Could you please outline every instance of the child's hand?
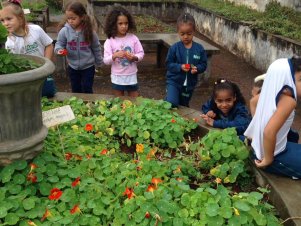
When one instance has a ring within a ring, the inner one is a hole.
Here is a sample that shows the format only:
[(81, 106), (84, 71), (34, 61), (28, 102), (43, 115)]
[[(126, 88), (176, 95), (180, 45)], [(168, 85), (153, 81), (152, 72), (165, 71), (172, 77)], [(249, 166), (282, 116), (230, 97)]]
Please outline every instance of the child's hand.
[(114, 60), (117, 58), (124, 58), (125, 56), (125, 51), (118, 51), (114, 53), (112, 57), (113, 61)]
[(182, 63), (181, 68), (184, 72), (188, 72), (190, 69), (190, 64), (183, 64)]
[(210, 111), (208, 111), (206, 115), (211, 118), (213, 119), (217, 116), (216, 115), (211, 109)]
[(213, 127), (214, 119), (213, 119), (208, 116), (204, 114), (202, 114), (200, 115), (202, 119), (207, 123), (205, 124), (209, 124), (208, 125)]
[(62, 56), (66, 56), (68, 53), (67, 49), (61, 49), (57, 51), (57, 54)]
[(191, 74), (196, 74), (198, 71), (196, 66), (192, 65), (191, 66)]
[(135, 57), (135, 55), (131, 53), (126, 51), (125, 54), (125, 58), (132, 62), (139, 60), (138, 59), (136, 55)]

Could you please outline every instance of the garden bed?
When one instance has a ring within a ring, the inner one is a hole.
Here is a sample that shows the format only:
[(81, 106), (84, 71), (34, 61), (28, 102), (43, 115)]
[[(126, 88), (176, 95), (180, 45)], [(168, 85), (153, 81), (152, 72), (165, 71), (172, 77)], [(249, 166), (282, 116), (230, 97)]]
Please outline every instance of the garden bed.
[[(117, 99), (85, 103), (81, 99), (72, 98), (63, 102), (43, 102), (43, 109), (47, 110), (63, 105), (70, 104), (77, 119), (49, 130), (49, 134), (45, 142), (44, 152), (30, 162), (18, 161), (1, 169), (0, 208), (0, 223), (8, 225), (52, 225), (56, 224), (75, 225), (221, 225), (281, 225), (274, 215), (274, 208), (263, 198), (268, 190), (260, 188), (256, 191), (235, 193), (232, 189), (234, 184), (244, 178), (248, 178), (247, 164), (248, 150), (237, 137), (233, 128), (223, 131), (214, 130), (200, 140), (196, 135), (194, 141), (187, 136), (198, 126), (194, 121), (182, 118), (176, 112), (170, 111), (170, 104), (163, 101), (155, 101), (144, 99), (138, 99), (138, 104), (134, 104), (130, 101)], [(126, 146), (135, 150), (133, 155), (124, 154), (120, 148)], [(191, 189), (191, 178), (197, 179), (197, 186)]]

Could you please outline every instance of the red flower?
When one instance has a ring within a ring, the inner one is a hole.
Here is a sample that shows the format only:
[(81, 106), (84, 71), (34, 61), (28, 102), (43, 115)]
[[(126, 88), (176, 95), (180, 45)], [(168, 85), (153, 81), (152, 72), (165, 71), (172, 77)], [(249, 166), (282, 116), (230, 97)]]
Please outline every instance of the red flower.
[(88, 133), (89, 132), (93, 130), (93, 125), (88, 123), (87, 125), (86, 123), (85, 129)]
[(145, 214), (145, 218), (149, 219), (151, 216), (149, 212), (147, 211)]
[(76, 205), (73, 206), (73, 207), (70, 211), (71, 214), (80, 213), (81, 213), (81, 211), (78, 204)]
[(71, 159), (73, 155), (69, 152), (67, 153), (65, 153), (65, 158), (66, 160), (70, 160)]
[(38, 167), (37, 166), (37, 165), (33, 163), (28, 164), (30, 165), (30, 172), (31, 172)]
[(128, 197), (128, 199), (130, 199), (135, 196), (134, 192), (135, 191), (131, 188), (126, 187), (126, 189), (124, 193), (123, 194), (123, 195)]
[(58, 55), (67, 56), (68, 54), (68, 53), (67, 49), (62, 49), (58, 50), (57, 54), (58, 52)]
[(146, 191), (148, 192), (152, 192), (153, 193), (156, 189), (153, 185), (149, 185)]
[(51, 216), (52, 216), (50, 211), (47, 209), (46, 208), (45, 214), (44, 212), (42, 219), (41, 217), (41, 221), (43, 221), (47, 218)]
[(190, 69), (190, 64), (185, 64), (185, 69)]
[(27, 181), (31, 181), (32, 183), (36, 183), (37, 181), (37, 177), (34, 173), (30, 172), (27, 176)]
[(175, 124), (176, 120), (172, 118), (171, 121), (173, 124), (174, 122)]
[(108, 151), (107, 149), (103, 149), (100, 153), (102, 155), (106, 155)]
[(163, 181), (159, 178), (152, 178), (151, 183), (155, 185), (156, 188), (158, 184), (158, 183), (162, 183)]
[(51, 200), (58, 200), (61, 196), (63, 192), (59, 189), (58, 188), (54, 188), (50, 191), (50, 195), (47, 197)]
[(78, 185), (79, 183), (80, 185), (80, 177), (77, 177), (72, 183), (72, 187), (74, 187)]

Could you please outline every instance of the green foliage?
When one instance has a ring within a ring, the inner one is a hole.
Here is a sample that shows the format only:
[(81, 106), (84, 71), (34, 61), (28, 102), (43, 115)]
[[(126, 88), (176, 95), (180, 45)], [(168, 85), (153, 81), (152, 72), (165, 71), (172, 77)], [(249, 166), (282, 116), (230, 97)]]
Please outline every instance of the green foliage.
[[(217, 135), (215, 131), (209, 133), (203, 140), (192, 143), (177, 136), (171, 138), (179, 145), (174, 149), (178, 154), (170, 158), (164, 158), (165, 154), (170, 152), (169, 143), (160, 139), (159, 144), (155, 143), (151, 133), (159, 126), (154, 124), (158, 121), (166, 127), (172, 127), (167, 132), (179, 132), (175, 124), (179, 124), (180, 130), (185, 134), (196, 125), (192, 122), (182, 119), (176, 114), (169, 110), (170, 105), (162, 101), (140, 100), (137, 105), (129, 101), (123, 101), (116, 99), (109, 101), (98, 101), (94, 103), (86, 103), (73, 97), (64, 103), (43, 101), (43, 110), (51, 109), (63, 105), (70, 104), (76, 116), (75, 119), (58, 127), (49, 129), (43, 152), (33, 160), (34, 165), (29, 164), (25, 161), (18, 161), (0, 169), (0, 225), (34, 225), (30, 222), (39, 225), (190, 225), (280, 225), (278, 220), (274, 215), (274, 208), (263, 200), (263, 195), (267, 192), (264, 188), (248, 193), (242, 192), (234, 193), (222, 184), (211, 181), (205, 181), (196, 189), (190, 189), (190, 178), (197, 174), (195, 157), (201, 154), (202, 158), (204, 153), (215, 146), (209, 142), (223, 143), (230, 145), (231, 141), (238, 143), (232, 130), (225, 131), (225, 136)], [(245, 154), (238, 153), (225, 153), (222, 158), (227, 161), (227, 156), (233, 159), (245, 159)], [(126, 144), (125, 139), (130, 139), (134, 150), (133, 155), (124, 154)], [(50, 200), (50, 191), (54, 188), (58, 189), (63, 193), (57, 200)], [(138, 124), (136, 134), (129, 137), (124, 130), (134, 125), (133, 121)], [(219, 163), (220, 159), (215, 160), (216, 153), (211, 155), (215, 161), (213, 165)], [(135, 147), (137, 139), (141, 139), (142, 143)], [(196, 143), (204, 146), (200, 150)], [(234, 147), (241, 148), (241, 142)], [(164, 131), (160, 136), (165, 137)]]
[(0, 49), (0, 75), (3, 74), (7, 74), (20, 72), (34, 69), (39, 67), (40, 65), (31, 60), (24, 57), (9, 53), (4, 49)]
[(0, 23), (0, 46), (6, 42), (7, 35), (7, 31), (4, 26)]
[(22, 3), (22, 7), (26, 9), (29, 8), (27, 9), (34, 10), (40, 10), (45, 9), (46, 6), (47, 8), (47, 5), (45, 1), (43, 0), (23, 0)]
[(149, 15), (137, 15), (133, 18), (135, 18), (135, 21), (138, 33), (166, 33), (171, 32), (169, 33), (176, 32), (176, 30), (173, 26), (166, 24), (159, 20)]

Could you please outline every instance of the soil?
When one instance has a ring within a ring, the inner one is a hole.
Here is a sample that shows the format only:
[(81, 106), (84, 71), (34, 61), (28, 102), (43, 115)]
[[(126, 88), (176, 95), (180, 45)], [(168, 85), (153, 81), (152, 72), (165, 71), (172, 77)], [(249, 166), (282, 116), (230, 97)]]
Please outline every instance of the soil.
[[(220, 54), (212, 56), (211, 69), (211, 75), (208, 81), (196, 88), (190, 103), (190, 107), (194, 109), (200, 110), (202, 104), (210, 98), (211, 93), (214, 82), (217, 78), (222, 77), (226, 78), (238, 84), (243, 94), (247, 101), (250, 99), (253, 82), (255, 77), (263, 73), (247, 63), (242, 59), (234, 55), (211, 41), (197, 32), (196, 36), (204, 40), (217, 47), (221, 50)], [(146, 52), (145, 56), (142, 62), (139, 63), (138, 68), (138, 82), (140, 95), (147, 98), (162, 99), (165, 97), (166, 88), (165, 83), (165, 78), (166, 68), (156, 68), (156, 52)], [(101, 94), (113, 94), (111, 87), (110, 76), (110, 66), (103, 66), (100, 72), (95, 77), (93, 89), (94, 89), (94, 93)], [(66, 75), (58, 74), (54, 76), (57, 88), (59, 92), (71, 92), (70, 84)], [(293, 128), (299, 131), (301, 127), (301, 108), (297, 107), (295, 120), (293, 124)], [(55, 30), (55, 23), (52, 23), (49, 30)]]

